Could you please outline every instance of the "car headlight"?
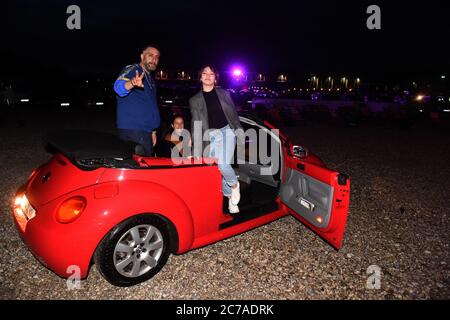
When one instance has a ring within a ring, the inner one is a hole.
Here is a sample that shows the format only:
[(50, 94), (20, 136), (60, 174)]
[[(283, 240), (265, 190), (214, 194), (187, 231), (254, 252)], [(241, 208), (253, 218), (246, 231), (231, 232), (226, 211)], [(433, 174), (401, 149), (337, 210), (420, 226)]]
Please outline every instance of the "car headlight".
[(36, 210), (32, 207), (24, 193), (20, 193), (15, 197), (13, 206), (13, 210), (15, 218), (21, 229), (24, 232), (28, 221), (35, 217), (36, 213)]

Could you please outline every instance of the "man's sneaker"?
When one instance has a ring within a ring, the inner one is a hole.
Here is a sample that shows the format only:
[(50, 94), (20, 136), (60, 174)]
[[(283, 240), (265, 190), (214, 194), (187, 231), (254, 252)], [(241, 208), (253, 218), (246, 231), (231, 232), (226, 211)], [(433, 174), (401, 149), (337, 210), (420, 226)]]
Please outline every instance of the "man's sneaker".
[(237, 206), (240, 200), (240, 187), (239, 182), (237, 182), (237, 186), (238, 187), (230, 189), (232, 190), (231, 198), (231, 203), (235, 206)]
[(229, 199), (229, 206), (228, 204), (229, 213), (232, 214), (239, 213), (239, 207), (237, 205), (233, 205), (231, 200), (231, 196)]

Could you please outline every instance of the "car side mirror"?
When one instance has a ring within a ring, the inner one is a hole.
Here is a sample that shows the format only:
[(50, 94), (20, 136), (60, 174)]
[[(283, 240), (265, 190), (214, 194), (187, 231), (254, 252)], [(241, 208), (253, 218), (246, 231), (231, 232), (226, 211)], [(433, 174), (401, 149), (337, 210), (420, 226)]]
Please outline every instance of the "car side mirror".
[(307, 149), (301, 146), (294, 145), (292, 148), (293, 155), (296, 157), (301, 158), (306, 158), (308, 154), (308, 153)]

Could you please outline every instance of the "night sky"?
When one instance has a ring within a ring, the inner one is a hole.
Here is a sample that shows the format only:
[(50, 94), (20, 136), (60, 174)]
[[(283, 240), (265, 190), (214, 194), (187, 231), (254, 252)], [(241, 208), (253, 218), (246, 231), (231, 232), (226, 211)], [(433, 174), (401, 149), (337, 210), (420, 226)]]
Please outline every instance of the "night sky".
[[(1, 77), (25, 78), (32, 75), (36, 78), (53, 79), (61, 75), (78, 76), (86, 74), (116, 75), (124, 65), (138, 62), (140, 50), (146, 44), (154, 44), (161, 49), (160, 67), (169, 69), (186, 68), (196, 69), (206, 63), (212, 63), (223, 69), (236, 62), (242, 63), (248, 71), (263, 72), (320, 73), (357, 75), (365, 78), (404, 77), (412, 75), (438, 75), (450, 69), (450, 53), (448, 43), (450, 32), (448, 14), (443, 1), (425, 1), (420, 4), (410, 1), (307, 1), (183, 1), (164, 0), (160, 1), (37, 1), (17, 0), (2, 4)], [(367, 30), (366, 25), (366, 9), (371, 3), (381, 6), (382, 30)], [(81, 30), (67, 30), (66, 25), (66, 7), (72, 3), (81, 7)]]

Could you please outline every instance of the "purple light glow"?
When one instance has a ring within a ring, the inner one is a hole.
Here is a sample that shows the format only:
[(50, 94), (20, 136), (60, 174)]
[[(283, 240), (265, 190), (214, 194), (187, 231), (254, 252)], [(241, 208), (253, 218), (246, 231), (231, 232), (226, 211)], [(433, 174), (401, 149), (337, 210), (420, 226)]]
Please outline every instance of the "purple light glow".
[(233, 75), (237, 77), (241, 76), (242, 74), (242, 70), (238, 69), (234, 69), (233, 71)]

